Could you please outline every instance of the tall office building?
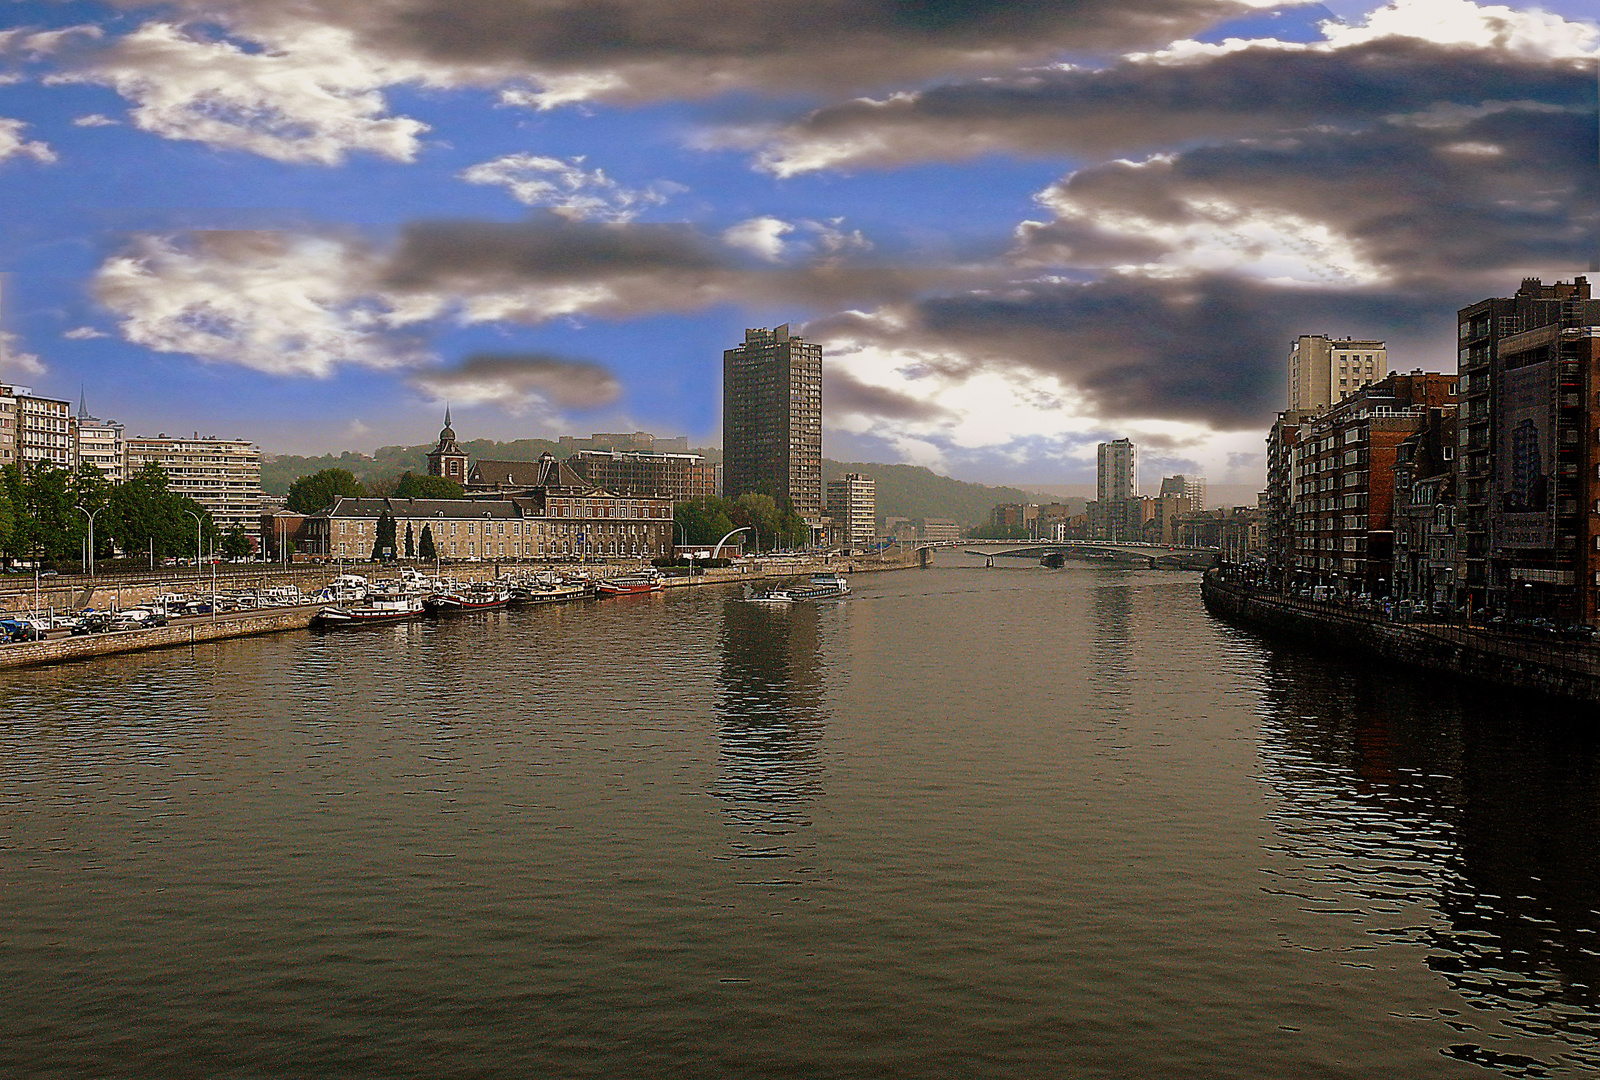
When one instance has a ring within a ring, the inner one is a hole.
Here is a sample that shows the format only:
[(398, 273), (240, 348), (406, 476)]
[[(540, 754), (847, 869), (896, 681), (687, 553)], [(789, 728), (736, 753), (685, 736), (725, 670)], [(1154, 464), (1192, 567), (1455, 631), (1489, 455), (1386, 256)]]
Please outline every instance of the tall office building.
[(1101, 443), (1098, 447), (1097, 490), (1097, 501), (1104, 503), (1138, 497), (1138, 449), (1127, 437), (1108, 443)]
[(1163, 498), (1173, 497), (1190, 499), (1192, 503), (1192, 509), (1197, 510), (1204, 509), (1205, 477), (1178, 475), (1163, 478), (1159, 496)]
[(743, 345), (724, 352), (723, 448), (724, 463), (723, 492), (728, 498), (755, 491), (770, 494), (780, 502), (787, 500), (797, 514), (811, 523), (819, 522), (823, 513), (822, 446), (822, 347), (790, 334), (788, 323), (773, 329), (746, 329)]
[(1301, 335), (1293, 344), (1288, 365), (1288, 410), (1320, 410), (1328, 408), (1366, 386), (1382, 380), (1387, 374), (1386, 343), (1380, 340), (1333, 339), (1323, 335)]

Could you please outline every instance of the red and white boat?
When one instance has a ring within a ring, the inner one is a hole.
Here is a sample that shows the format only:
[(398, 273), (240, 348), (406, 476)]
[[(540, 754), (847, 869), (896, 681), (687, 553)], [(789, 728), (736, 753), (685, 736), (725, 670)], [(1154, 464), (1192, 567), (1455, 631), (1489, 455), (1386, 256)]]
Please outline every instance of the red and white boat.
[(636, 595), (660, 592), (665, 588), (661, 575), (653, 572), (628, 575), (596, 582), (594, 588), (597, 596)]
[(447, 590), (428, 597), (422, 601), (425, 610), (431, 615), (448, 614), (505, 607), (511, 601), (511, 590), (503, 585), (487, 583), (478, 583), (469, 588)]

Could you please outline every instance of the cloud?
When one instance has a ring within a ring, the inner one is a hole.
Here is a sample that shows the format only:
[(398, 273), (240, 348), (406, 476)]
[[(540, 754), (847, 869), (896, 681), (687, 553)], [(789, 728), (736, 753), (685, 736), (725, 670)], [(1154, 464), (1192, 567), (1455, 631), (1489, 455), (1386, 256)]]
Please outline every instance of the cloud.
[(515, 415), (557, 407), (570, 408), (593, 408), (608, 404), (620, 397), (621, 387), (613, 375), (600, 365), (543, 354), (476, 354), (451, 369), (433, 369), (413, 375), (409, 381), (435, 401), (446, 401), (470, 405), (492, 403)]
[[(1039, 155), (1129, 153), (1223, 139), (1272, 136), (1333, 126), (1348, 130), (1400, 114), (1501, 103), (1533, 103), (1586, 113), (1593, 107), (1593, 28), (1547, 15), (1477, 7), (1462, 0), (1403, 0), (1372, 15), (1361, 29), (1340, 29), (1329, 23), (1330, 40), (1305, 45), (1268, 40), (1209, 46), (1191, 42), (1165, 52), (1127, 56), (1105, 67), (1057, 66), (825, 106), (793, 124), (734, 126), (700, 136), (703, 146), (755, 148), (759, 167), (783, 177), (828, 168), (890, 167), (931, 160), (961, 160), (992, 153)], [(1426, 37), (1419, 12), (1448, 13), (1457, 32)]]
[(1454, 311), (1468, 297), (1449, 292), (1410, 293), (1285, 286), (1222, 275), (1163, 278), (1116, 274), (1099, 280), (1018, 282), (1003, 290), (935, 296), (874, 311), (843, 313), (807, 323), (806, 337), (822, 342), (829, 357), (870, 357), (866, 373), (845, 362), (861, 378), (946, 405), (952, 411), (980, 410), (981, 393), (996, 393), (1000, 382), (1013, 400), (1031, 399), (1035, 409), (1059, 425), (1068, 417), (1093, 418), (1098, 422), (1230, 431), (1257, 427), (1281, 405), (1282, 366), (1292, 337), (1305, 332), (1404, 334), (1410, 341), (1432, 334), (1448, 337)]
[(47, 144), (37, 141), (27, 141), (21, 132), (28, 126), (24, 121), (0, 117), (0, 163), (14, 157), (29, 158), (42, 163), (50, 163), (56, 161), (56, 154)]
[(848, 369), (831, 365), (826, 378), (825, 407), (830, 416), (850, 414), (879, 419), (929, 421), (950, 417), (951, 413), (936, 404), (890, 387), (864, 382)]
[(359, 418), (351, 418), (344, 431), (346, 439), (357, 440), (371, 433), (371, 428)]
[(86, 127), (119, 126), (121, 122), (97, 113), (80, 116), (73, 119), (74, 126)]
[[(1159, 46), (1272, 0), (1039, 0), (1026, 4), (974, 3), (969, 0), (624, 0), (425, 0), (303, 0), (290, 6), (274, 0), (180, 0), (176, 7), (197, 23), (224, 24), (232, 34), (258, 41), (281, 41), (317, 29), (344, 34), (349, 54), (371, 65), (423, 71), (435, 85), (485, 84), (498, 79), (511, 85), (507, 100), (544, 107), (584, 100), (638, 101), (715, 95), (735, 90), (848, 92), (941, 76), (953, 71), (988, 72), (1053, 58), (1066, 51), (1100, 51)], [(125, 8), (149, 8), (149, 0), (121, 0)]]
[(528, 206), (542, 207), (568, 219), (625, 222), (633, 220), (646, 208), (666, 202), (670, 191), (682, 190), (679, 185), (661, 184), (644, 189), (624, 189), (598, 169), (587, 171), (581, 168), (583, 156), (567, 160), (521, 153), (504, 156), (472, 166), (458, 175), (468, 183), (504, 185), (516, 200)]
[(116, 316), (123, 339), (160, 351), (185, 353), (207, 361), (231, 363), (272, 374), (325, 377), (344, 364), (387, 369), (412, 365), (426, 358), (415, 343), (396, 335), (395, 329), (423, 317), (402, 300), (373, 290), (372, 257), (360, 243), (346, 239), (261, 231), (212, 231), (170, 236), (141, 236), (101, 265), (94, 280), (95, 297)]
[(380, 88), (399, 82), (427, 82), (427, 72), (416, 65), (392, 62), (359, 49), (348, 30), (306, 22), (244, 44), (202, 36), (199, 29), (166, 22), (150, 22), (107, 42), (84, 43), (60, 57), (61, 67), (48, 82), (106, 84), (133, 104), (129, 117), (137, 128), (166, 138), (197, 141), (221, 149), (245, 151), (280, 161), (336, 165), (352, 152), (365, 152), (400, 161), (414, 160), (427, 125), (406, 117), (389, 116)]
[(722, 235), (723, 242), (731, 246), (745, 249), (768, 261), (778, 261), (784, 253), (784, 236), (795, 229), (791, 224), (770, 216), (763, 216), (743, 221), (725, 230)]
[(80, 326), (64, 332), (62, 336), (70, 340), (87, 340), (110, 337), (107, 333), (88, 326)]
[(36, 377), (47, 373), (48, 369), (38, 356), (24, 350), (20, 347), (21, 338), (14, 334), (0, 329), (0, 376), (9, 376), (14, 373), (30, 377)]
[(1080, 170), (1040, 194), (1054, 219), (1021, 227), (1018, 259), (1036, 266), (1143, 268), (1147, 272), (1231, 271), (1265, 279), (1352, 285), (1474, 277), (1486, 289), (1524, 271), (1585, 264), (1600, 238), (1593, 116), (1541, 108), (1508, 107), (1460, 113), (1460, 123), (1387, 121), (1358, 132), (1322, 130), (1271, 140), (1250, 140), (1130, 161), (1113, 161)]
[(415, 367), (431, 361), (421, 337), (438, 322), (535, 324), (566, 316), (623, 318), (652, 313), (693, 311), (724, 302), (830, 311), (845, 303), (901, 300), (962, 275), (947, 269), (844, 263), (835, 254), (772, 266), (691, 226), (580, 222), (543, 214), (524, 222), (439, 221), (411, 223), (387, 246), (351, 234), (242, 231), (139, 236), (101, 265), (94, 283), (95, 296), (116, 318), (123, 338), (141, 345), (276, 374), (323, 377), (346, 365), (380, 368)]

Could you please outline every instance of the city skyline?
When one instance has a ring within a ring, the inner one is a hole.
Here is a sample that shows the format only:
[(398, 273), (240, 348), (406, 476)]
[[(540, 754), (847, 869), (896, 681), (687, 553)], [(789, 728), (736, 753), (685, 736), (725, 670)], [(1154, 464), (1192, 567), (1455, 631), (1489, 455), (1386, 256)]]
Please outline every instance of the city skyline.
[(902, 461), (993, 484), (1093, 484), (1096, 444), (1125, 435), (1144, 449), (1148, 475), (1202, 474), (1218, 485), (1261, 483), (1261, 434), (1283, 406), (1282, 357), (1301, 333), (1386, 340), (1392, 371), (1454, 369), (1454, 310), (1523, 276), (1570, 279), (1595, 253), (1595, 25), (1587, 2), (1507, 7), (1448, 0), (1277, 6), (1187, 0), (1033, 5), (998, 14), (924, 4), (917, 19), (870, 3), (819, 33), (813, 3), (788, 4), (794, 26), (776, 29), (754, 10), (702, 30), (695, 5), (632, 0), (615, 34), (584, 44), (555, 15), (504, 25), (471, 7), (446, 45), (403, 23), (380, 5), (183, 3), (14, 3), (0, 49), (0, 259), (0, 324), (9, 334), (0, 379), (73, 401), (86, 386), (93, 411), (144, 434), (202, 429), (290, 454), (424, 442), (448, 402), (461, 428), (494, 439), (647, 429), (717, 442), (721, 351), (746, 327), (790, 324), (825, 352), (825, 453), (831, 460)]

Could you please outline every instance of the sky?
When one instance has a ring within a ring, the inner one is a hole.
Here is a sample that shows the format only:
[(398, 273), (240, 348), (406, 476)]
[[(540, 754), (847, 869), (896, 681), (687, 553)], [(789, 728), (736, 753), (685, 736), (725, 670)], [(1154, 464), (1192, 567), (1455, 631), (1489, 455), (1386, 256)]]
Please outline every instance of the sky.
[(313, 454), (433, 441), (447, 404), (460, 437), (507, 439), (639, 430), (719, 444), (721, 357), (749, 328), (786, 324), (824, 346), (825, 454), (832, 459), (915, 463), (967, 480), (1040, 485), (1092, 482), (1096, 442), (1128, 436), (1141, 445), (1147, 478), (1183, 470), (1222, 484), (1260, 485), (1263, 431), (1283, 402), (1287, 346), (1301, 332), (1387, 339), (1392, 369), (1453, 370), (1453, 311), (1533, 276), (1566, 280), (1589, 269), (1600, 243), (1596, 68), (1600, 45), (1592, 0), (1554, 0), (1541, 8), (1443, 0), (1278, 5), (1258, 0), (184, 0), (0, 1), (0, 379), (87, 404), (139, 434), (193, 432), (251, 439), (268, 452)]

